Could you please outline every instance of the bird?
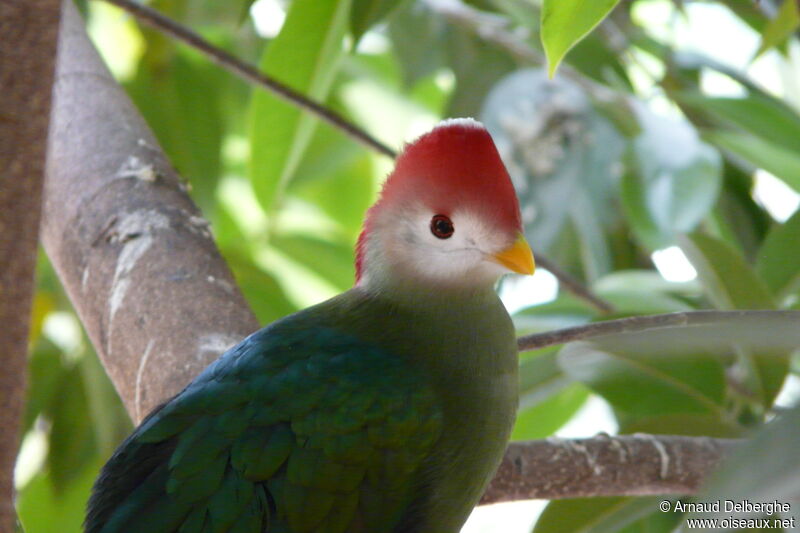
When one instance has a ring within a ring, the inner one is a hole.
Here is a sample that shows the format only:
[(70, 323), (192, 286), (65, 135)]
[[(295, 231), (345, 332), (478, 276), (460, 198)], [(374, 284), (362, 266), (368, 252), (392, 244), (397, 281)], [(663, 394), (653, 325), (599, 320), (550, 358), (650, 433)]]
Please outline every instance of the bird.
[(534, 274), (534, 256), (523, 234), (519, 204), (511, 180), (486, 127), (471, 118), (446, 119), (404, 147), (375, 202), (368, 210), (356, 247), (354, 287), (330, 299), (266, 325), (220, 356), (177, 395), (152, 411), (110, 457), (93, 486), (84, 523), (85, 533), (203, 533), (447, 533), (459, 531), (498, 468), (511, 433), (518, 404), (518, 355), (513, 324), (494, 287), (505, 273)]

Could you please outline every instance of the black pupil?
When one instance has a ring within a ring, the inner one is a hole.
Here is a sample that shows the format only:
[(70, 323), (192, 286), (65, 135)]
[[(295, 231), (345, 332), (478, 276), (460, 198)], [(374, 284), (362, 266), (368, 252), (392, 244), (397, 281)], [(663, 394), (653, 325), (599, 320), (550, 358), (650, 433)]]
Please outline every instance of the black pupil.
[(441, 239), (447, 239), (453, 234), (454, 230), (453, 225), (449, 218), (443, 215), (435, 215), (431, 221), (431, 230), (434, 236)]

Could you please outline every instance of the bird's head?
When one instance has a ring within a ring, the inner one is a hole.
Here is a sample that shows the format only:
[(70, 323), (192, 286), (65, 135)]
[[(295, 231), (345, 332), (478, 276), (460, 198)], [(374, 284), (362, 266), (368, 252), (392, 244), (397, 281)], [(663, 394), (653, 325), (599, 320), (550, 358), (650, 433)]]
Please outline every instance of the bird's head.
[(534, 270), (533, 255), (523, 235), (518, 201), (510, 179), (489, 134), (481, 124), (471, 119), (454, 119), (443, 122), (405, 147), (383, 188), (379, 200), (369, 209), (357, 248), (357, 285), (377, 288), (392, 283), (426, 285), (436, 288), (455, 287), (473, 287), (491, 285), (504, 273), (532, 274)]

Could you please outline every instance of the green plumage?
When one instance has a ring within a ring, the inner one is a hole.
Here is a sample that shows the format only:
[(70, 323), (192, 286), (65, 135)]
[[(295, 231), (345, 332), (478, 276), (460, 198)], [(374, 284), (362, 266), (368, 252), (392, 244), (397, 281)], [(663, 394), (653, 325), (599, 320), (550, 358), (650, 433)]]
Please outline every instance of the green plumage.
[(388, 299), (357, 289), (275, 323), (255, 333), (213, 363), (181, 393), (150, 415), (118, 449), (96, 483), (86, 522), (86, 533), (154, 532), (329, 532), (456, 532), (476, 502), (500, 460), (513, 423), (516, 406), (516, 350), (511, 322), (491, 289), (428, 295), (420, 306), (417, 294)]

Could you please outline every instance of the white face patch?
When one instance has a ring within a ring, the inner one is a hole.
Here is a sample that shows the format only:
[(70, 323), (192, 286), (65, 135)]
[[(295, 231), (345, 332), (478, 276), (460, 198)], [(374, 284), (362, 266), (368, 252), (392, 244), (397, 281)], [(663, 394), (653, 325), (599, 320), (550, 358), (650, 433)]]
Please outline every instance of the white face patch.
[(406, 206), (382, 213), (376, 219), (367, 243), (366, 276), (371, 282), (381, 283), (382, 278), (389, 277), (409, 278), (428, 281), (435, 285), (448, 286), (474, 286), (494, 283), (507, 270), (493, 259), (492, 255), (505, 249), (513, 243), (515, 236), (506, 234), (487, 224), (478, 216), (468, 211), (458, 211), (447, 214), (455, 230), (449, 238), (438, 238), (431, 230), (431, 219), (437, 214), (424, 206)]

